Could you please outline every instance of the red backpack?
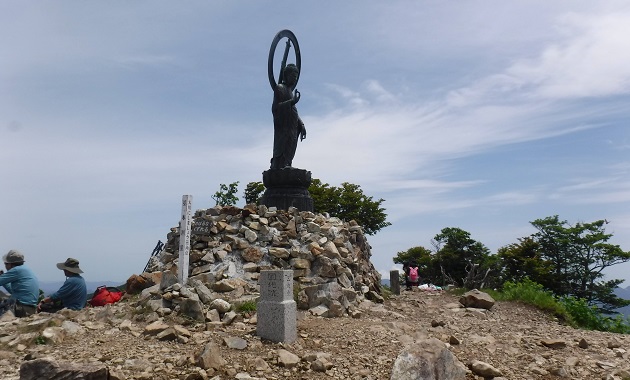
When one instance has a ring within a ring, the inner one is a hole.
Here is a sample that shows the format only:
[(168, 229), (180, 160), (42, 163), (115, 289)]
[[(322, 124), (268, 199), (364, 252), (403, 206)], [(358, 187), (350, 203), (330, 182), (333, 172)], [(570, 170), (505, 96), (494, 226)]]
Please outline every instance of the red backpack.
[(115, 287), (100, 286), (95, 291), (92, 298), (87, 302), (93, 306), (103, 306), (107, 304), (111, 304), (116, 302), (120, 300), (124, 293), (124, 292)]

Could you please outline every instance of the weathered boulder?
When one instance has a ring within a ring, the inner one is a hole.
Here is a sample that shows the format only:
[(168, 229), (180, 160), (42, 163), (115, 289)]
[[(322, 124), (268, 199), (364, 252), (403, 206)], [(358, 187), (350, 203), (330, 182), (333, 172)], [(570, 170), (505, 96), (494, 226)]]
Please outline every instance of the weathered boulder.
[(59, 363), (49, 358), (43, 358), (23, 362), (20, 367), (20, 380), (62, 379), (67, 380), (109, 380), (108, 371), (107, 367), (103, 365), (64, 363)]
[(130, 276), (126, 282), (126, 292), (130, 294), (139, 294), (143, 290), (152, 286), (156, 284), (151, 278), (140, 275), (134, 275)]
[(494, 306), (495, 300), (488, 294), (476, 289), (467, 292), (460, 297), (459, 302), (464, 306), (470, 308), (477, 308), (489, 310)]
[(202, 304), (200, 301), (192, 299), (182, 299), (180, 305), (180, 313), (193, 319), (199, 321), (205, 321), (205, 315)]
[(448, 349), (444, 343), (435, 338), (430, 338), (419, 341), (406, 347), (398, 356), (393, 366), (391, 380), (464, 380), (466, 376), (466, 368)]
[(204, 369), (211, 369), (219, 370), (228, 363), (223, 357), (221, 353), (220, 347), (213, 342), (208, 342), (204, 347), (201, 353), (196, 357), (197, 366)]

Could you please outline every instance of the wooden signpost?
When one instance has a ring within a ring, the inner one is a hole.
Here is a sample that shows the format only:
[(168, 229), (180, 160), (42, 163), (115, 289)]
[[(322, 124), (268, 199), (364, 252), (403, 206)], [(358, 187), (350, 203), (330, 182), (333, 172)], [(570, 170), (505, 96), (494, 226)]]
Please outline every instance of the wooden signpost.
[(191, 234), (192, 210), (192, 195), (183, 195), (182, 200), (182, 209), (179, 230), (179, 254), (178, 277), (178, 282), (182, 285), (186, 285), (188, 279), (189, 269), (190, 242)]

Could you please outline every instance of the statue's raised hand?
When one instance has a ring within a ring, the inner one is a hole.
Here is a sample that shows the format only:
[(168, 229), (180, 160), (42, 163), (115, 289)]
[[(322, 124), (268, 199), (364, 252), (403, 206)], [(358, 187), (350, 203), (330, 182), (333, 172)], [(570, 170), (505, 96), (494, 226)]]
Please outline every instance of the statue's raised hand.
[(301, 95), (299, 91), (296, 89), (294, 90), (293, 103), (294, 105), (298, 103), (300, 99)]

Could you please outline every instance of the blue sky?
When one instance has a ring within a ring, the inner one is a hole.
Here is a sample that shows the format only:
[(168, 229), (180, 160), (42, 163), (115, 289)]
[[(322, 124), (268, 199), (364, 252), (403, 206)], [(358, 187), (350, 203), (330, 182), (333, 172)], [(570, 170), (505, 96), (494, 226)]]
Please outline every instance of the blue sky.
[[(528, 222), (556, 214), (572, 223), (607, 219), (613, 242), (630, 251), (630, 5), (625, 1), (493, 1), (453, 2), (405, 1), (288, 2), (274, 1), (1, 2), (0, 9), (0, 169), (1, 250), (20, 249), (42, 281), (63, 277), (54, 264), (70, 257), (79, 258), (89, 280), (123, 280), (142, 270), (157, 240), (164, 240), (169, 229), (178, 224), (182, 194), (192, 194), (194, 210), (214, 206), (211, 196), (222, 183), (241, 182), (240, 197), (247, 182), (260, 181), (269, 164), (273, 142), (270, 89), (266, 72), (269, 47), (276, 32), (288, 28), (296, 34), (302, 51), (299, 111), (309, 134), (300, 144), (293, 164), (329, 184), (356, 183), (370, 196), (383, 199), (391, 226), (369, 238), (376, 268), (388, 274), (395, 253), (420, 245), (431, 248), (431, 239), (445, 227), (461, 227), (493, 251), (535, 231)], [(610, 269), (609, 278), (625, 278), (630, 286), (630, 262)]]

